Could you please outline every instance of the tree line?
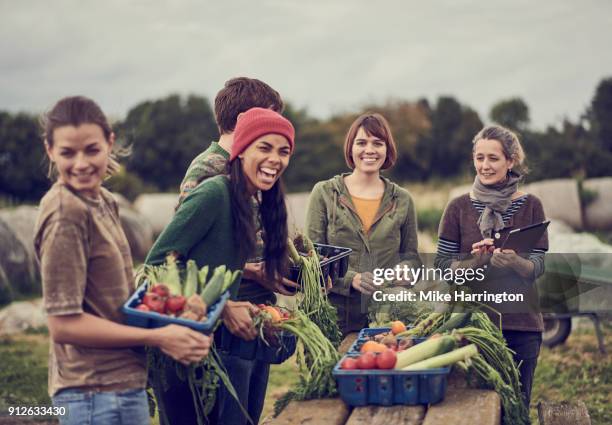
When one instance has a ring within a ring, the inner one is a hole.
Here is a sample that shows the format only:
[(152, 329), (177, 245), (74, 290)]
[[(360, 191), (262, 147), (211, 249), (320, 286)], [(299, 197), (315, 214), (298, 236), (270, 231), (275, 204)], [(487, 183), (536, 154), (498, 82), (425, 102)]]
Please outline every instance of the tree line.
[[(352, 121), (364, 111), (380, 112), (389, 120), (399, 152), (398, 162), (388, 175), (395, 180), (401, 182), (456, 178), (471, 175), (471, 140), (484, 124), (476, 111), (451, 96), (444, 96), (431, 103), (425, 99), (415, 101), (393, 100), (384, 104), (368, 105), (354, 113), (338, 114), (323, 120), (311, 117), (306, 109), (298, 109), (288, 104), (284, 113), (296, 126), (296, 151), (284, 176), (289, 191), (309, 190), (316, 182), (346, 170), (342, 147), (345, 134)], [(185, 96), (171, 95), (161, 99), (145, 101), (130, 109), (125, 117), (113, 124), (119, 141), (132, 152), (121, 161), (124, 165), (120, 174), (109, 180), (108, 186), (131, 199), (144, 192), (168, 191), (176, 192), (186, 169), (192, 159), (219, 136), (209, 98), (196, 95)], [(609, 175), (612, 168), (612, 77), (602, 80), (598, 85), (589, 106), (575, 122), (568, 119), (557, 125), (550, 125), (543, 132), (531, 129), (528, 105), (520, 98), (504, 99), (495, 104), (489, 114), (489, 120), (513, 129), (519, 134), (526, 152), (530, 171), (527, 182), (550, 178), (573, 177), (579, 179)], [(37, 202), (49, 187), (37, 116), (23, 113), (0, 112), (0, 196), (23, 202)]]

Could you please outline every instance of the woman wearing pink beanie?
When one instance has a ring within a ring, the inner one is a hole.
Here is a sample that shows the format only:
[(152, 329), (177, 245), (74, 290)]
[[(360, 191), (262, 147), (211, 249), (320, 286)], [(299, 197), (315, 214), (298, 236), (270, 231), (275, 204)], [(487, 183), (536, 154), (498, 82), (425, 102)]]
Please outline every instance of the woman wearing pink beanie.
[[(251, 199), (256, 196), (259, 202), (258, 214), (265, 241), (264, 256), (266, 260), (265, 272), (270, 280), (277, 275), (285, 275), (287, 270), (287, 214), (280, 177), (287, 167), (294, 148), (295, 129), (289, 121), (273, 110), (253, 108), (239, 116), (235, 130), (228, 175), (221, 175), (205, 180), (185, 198), (172, 220), (156, 241), (146, 260), (150, 264), (163, 263), (167, 252), (176, 251), (185, 260), (194, 259), (199, 267), (208, 265), (212, 268), (224, 264), (231, 270), (242, 270), (248, 258), (252, 256), (256, 245), (256, 217)], [(245, 360), (222, 353), (221, 357), (241, 404), (245, 407), (253, 421), (257, 423), (261, 414), (268, 380), (269, 366), (256, 360)], [(193, 397), (188, 384), (177, 376), (173, 363), (165, 369), (166, 387), (160, 382), (154, 384), (163, 423), (197, 423), (198, 412), (202, 412), (202, 406), (193, 404), (200, 397)], [(251, 316), (259, 310), (250, 302), (237, 300), (238, 282), (230, 288), (231, 296), (223, 312), (223, 323), (235, 336), (252, 341), (257, 335)], [(209, 416), (209, 423), (247, 424), (247, 419), (224, 388), (219, 389), (215, 408)]]

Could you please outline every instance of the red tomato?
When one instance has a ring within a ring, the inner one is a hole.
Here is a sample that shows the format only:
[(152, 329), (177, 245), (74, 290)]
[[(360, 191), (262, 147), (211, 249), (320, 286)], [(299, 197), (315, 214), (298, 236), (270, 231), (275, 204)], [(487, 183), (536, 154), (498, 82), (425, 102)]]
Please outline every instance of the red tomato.
[(137, 310), (142, 311), (150, 311), (150, 309), (147, 305), (143, 304), (140, 304), (134, 308)]
[(394, 368), (397, 360), (396, 352), (388, 348), (388, 350), (384, 351), (377, 356), (376, 360), (376, 364), (379, 369), (390, 369)]
[(151, 292), (158, 294), (161, 297), (166, 298), (170, 295), (169, 288), (164, 284), (156, 284), (151, 288)]
[(352, 370), (357, 369), (357, 360), (353, 358), (348, 357), (341, 362), (340, 368), (346, 370)]
[(150, 310), (158, 313), (163, 314), (165, 310), (165, 300), (156, 293), (149, 292), (144, 295), (143, 300), (143, 304), (145, 304)]
[(167, 299), (166, 304), (166, 312), (170, 314), (171, 313), (175, 314), (179, 312), (183, 309), (186, 302), (186, 300), (184, 296), (172, 296)]
[(357, 360), (357, 367), (360, 369), (375, 369), (376, 367), (376, 354), (373, 352), (364, 352)]

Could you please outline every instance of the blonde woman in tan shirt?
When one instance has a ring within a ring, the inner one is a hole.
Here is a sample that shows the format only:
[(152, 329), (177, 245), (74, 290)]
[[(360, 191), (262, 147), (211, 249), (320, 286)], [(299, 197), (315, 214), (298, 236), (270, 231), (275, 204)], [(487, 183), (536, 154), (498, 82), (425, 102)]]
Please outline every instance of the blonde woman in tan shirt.
[(83, 97), (69, 97), (60, 100), (43, 119), (46, 151), (57, 180), (41, 201), (35, 236), (35, 248), (40, 261), (44, 300), (51, 340), (49, 367), (49, 393), (55, 406), (65, 408), (65, 415), (59, 417), (61, 424), (149, 424), (148, 405), (146, 393), (146, 369), (144, 357), (133, 349), (144, 345), (156, 346), (178, 361), (187, 364), (198, 361), (208, 354), (209, 337), (181, 326), (171, 325), (157, 329), (143, 329), (123, 325), (120, 308), (133, 289), (132, 262), (128, 243), (119, 222), (117, 205), (109, 191), (101, 187), (103, 179), (117, 169), (118, 165), (111, 157), (114, 135), (103, 112), (94, 101)]

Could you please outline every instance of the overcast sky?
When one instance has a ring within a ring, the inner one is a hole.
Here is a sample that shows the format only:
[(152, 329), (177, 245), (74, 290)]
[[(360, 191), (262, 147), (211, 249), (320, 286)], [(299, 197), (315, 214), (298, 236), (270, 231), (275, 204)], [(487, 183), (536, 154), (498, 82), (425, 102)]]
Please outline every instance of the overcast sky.
[(85, 94), (97, 100), (108, 114), (119, 118), (139, 102), (175, 93), (195, 93), (212, 98), (228, 78), (241, 75), (259, 78), (271, 84), (287, 100), (322, 119), (338, 112), (352, 111), (369, 102), (382, 102), (389, 98), (415, 100), (423, 96), (434, 102), (439, 95), (451, 95), (473, 108), (486, 120), (490, 107), (500, 99), (519, 95), (528, 103), (535, 128), (558, 123), (564, 117), (575, 119), (587, 106), (600, 79), (612, 75), (612, 0), (493, 1), (487, 0), (382, 1), (334, 0), (182, 1), (116, 0), (94, 1), (70, 1), (0, 0), (0, 110), (41, 112), (59, 98), (71, 94)]

